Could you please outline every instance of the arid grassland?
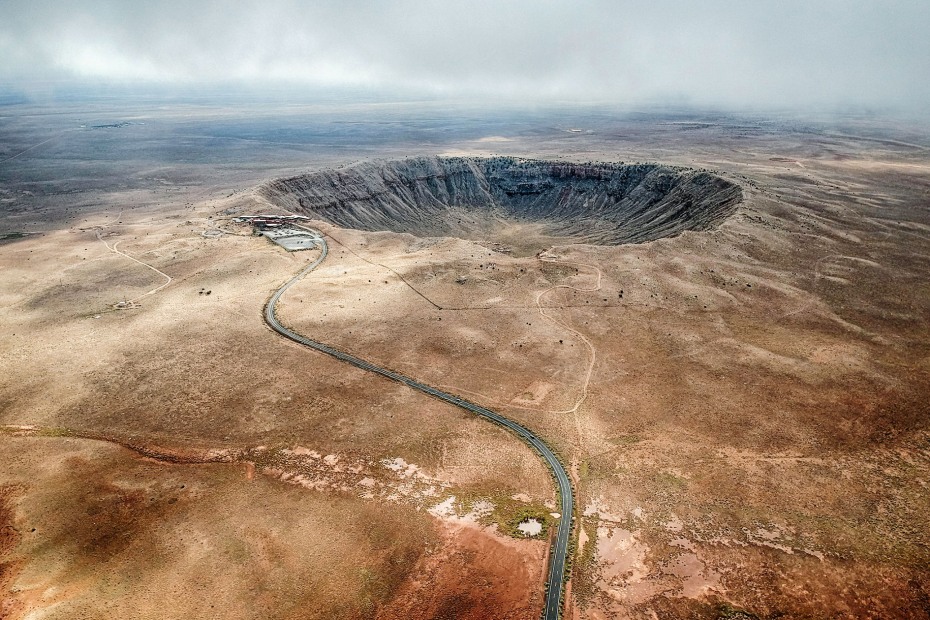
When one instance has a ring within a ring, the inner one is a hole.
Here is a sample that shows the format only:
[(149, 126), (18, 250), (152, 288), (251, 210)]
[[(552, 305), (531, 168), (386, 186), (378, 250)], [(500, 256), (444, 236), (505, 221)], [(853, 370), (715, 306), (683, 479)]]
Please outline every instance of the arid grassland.
[[(917, 122), (858, 117), (821, 119), (585, 109), (492, 112), (421, 105), (296, 106), (239, 113), (202, 106), (166, 108), (138, 103), (128, 106), (0, 107), (0, 531), (0, 618), (221, 618), (536, 619), (541, 611), (548, 533), (525, 539), (516, 527), (528, 515), (550, 524), (557, 509), (552, 478), (535, 453), (507, 432), (436, 400), (289, 342), (264, 325), (262, 308), (273, 291), (319, 254), (314, 250), (288, 253), (234, 218), (255, 213), (299, 213), (328, 238), (329, 257), (282, 298), (278, 317), (296, 331), (498, 411), (543, 436), (571, 467), (578, 507), (567, 617), (589, 620), (616, 618), (926, 618), (930, 606), (930, 134)], [(625, 170), (631, 182), (610, 184), (608, 170)]]

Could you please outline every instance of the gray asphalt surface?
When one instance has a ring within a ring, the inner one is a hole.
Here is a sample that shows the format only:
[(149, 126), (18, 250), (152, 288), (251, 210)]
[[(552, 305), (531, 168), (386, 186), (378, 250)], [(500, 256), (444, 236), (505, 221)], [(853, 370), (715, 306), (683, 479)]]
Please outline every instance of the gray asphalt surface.
[(275, 308), (282, 295), (294, 284), (322, 263), (328, 255), (328, 244), (319, 231), (303, 228), (319, 237), (318, 243), (322, 254), (274, 293), (265, 308), (264, 317), (268, 325), (278, 333), (291, 340), (336, 358), (357, 367), (401, 383), (487, 419), (515, 433), (541, 456), (554, 474), (560, 494), (561, 516), (559, 520), (556, 538), (551, 550), (549, 569), (546, 585), (545, 602), (542, 620), (556, 620), (560, 617), (563, 587), (566, 579), (565, 568), (572, 525), (573, 505), (573, 494), (570, 480), (564, 467), (546, 443), (531, 431), (519, 424), (495, 412), (464, 399), (432, 387), (401, 374), (373, 364), (303, 336), (282, 325), (275, 316)]

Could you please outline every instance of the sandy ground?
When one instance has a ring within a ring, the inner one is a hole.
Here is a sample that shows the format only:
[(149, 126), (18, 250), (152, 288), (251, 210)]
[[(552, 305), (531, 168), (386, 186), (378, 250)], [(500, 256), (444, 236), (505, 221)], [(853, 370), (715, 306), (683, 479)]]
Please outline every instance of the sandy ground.
[[(928, 431), (930, 267), (930, 158), (925, 148), (851, 139), (848, 132), (899, 136), (904, 130), (862, 124), (839, 131), (778, 132), (749, 129), (737, 121), (687, 130), (650, 121), (580, 134), (541, 129), (491, 144), (478, 137), (419, 147), (429, 152), (518, 154), (585, 159), (656, 160), (717, 170), (742, 185), (747, 200), (720, 229), (631, 247), (555, 246), (542, 259), (490, 243), (342, 230), (318, 223), (330, 239), (330, 258), (282, 300), (281, 317), (302, 332), (500, 410), (539, 432), (575, 464), (581, 515), (572, 587), (574, 618), (780, 617), (921, 618), (929, 613), (930, 435)], [(0, 617), (165, 617), (164, 598), (176, 601), (177, 617), (536, 618), (541, 604), (542, 544), (497, 534), (520, 506), (554, 510), (551, 480), (533, 454), (510, 436), (447, 406), (285, 342), (262, 325), (260, 309), (272, 290), (313, 257), (311, 253), (288, 254), (227, 221), (230, 214), (263, 207), (248, 194), (256, 173), (223, 175), (198, 168), (210, 182), (155, 194), (132, 188), (84, 197), (25, 197), (7, 180), (9, 203), (74, 209), (65, 220), (44, 219), (36, 234), (0, 244), (0, 424), (6, 425), (0, 440)], [(29, 209), (10, 214), (5, 225), (28, 231)], [(494, 508), (464, 526), (460, 519), (484, 501)], [(455, 496), (455, 515), (429, 510)], [(507, 234), (532, 246), (532, 228)], [(200, 233), (218, 227), (229, 233), (215, 239)]]
[[(150, 205), (143, 219), (115, 209), (88, 217), (81, 225), (4, 245), (4, 321), (10, 336), (3, 344), (3, 424), (3, 517), (12, 523), (3, 533), (4, 618), (40, 612), (43, 617), (167, 617), (160, 601), (166, 595), (180, 601), (171, 617), (405, 617), (411, 608), (469, 609), (473, 617), (487, 617), (490, 609), (512, 609), (511, 617), (533, 617), (541, 606), (542, 542), (506, 540), (478, 523), (452, 531), (426, 511), (457, 491), (463, 515), (476, 497), (492, 498), (506, 515), (512, 504), (542, 506), (554, 498), (549, 476), (534, 454), (499, 429), (485, 425), (447, 406), (382, 380), (372, 389), (370, 377), (285, 342), (263, 325), (260, 312), (269, 293), (311, 257), (309, 253), (289, 255), (259, 237), (227, 235), (219, 239), (205, 238), (215, 206), (203, 203), (199, 214), (174, 211), (173, 205)], [(215, 487), (212, 498), (195, 511), (177, 511), (175, 529), (203, 530), (211, 540), (209, 563), (184, 563), (191, 544), (166, 525), (150, 537), (144, 514), (146, 488), (166, 484), (159, 475), (141, 482), (105, 481), (85, 489), (85, 476), (121, 476), (154, 458), (170, 479), (202, 467), (203, 486)], [(253, 601), (257, 550), (248, 544), (231, 557), (214, 547), (239, 544), (232, 525), (210, 523), (217, 512), (233, 520), (250, 513), (237, 530), (261, 526), (286, 563), (265, 577), (258, 587), (275, 591), (275, 597)], [(68, 531), (91, 509), (109, 533), (87, 533), (88, 541), (72, 541)], [(100, 536), (120, 538), (124, 545), (117, 557), (84, 556), (106, 543)], [(81, 449), (80, 462), (53, 444), (83, 442), (82, 436), (100, 439)], [(50, 475), (23, 464), (23, 454), (67, 471)], [(220, 483), (215, 478), (260, 481), (266, 494), (255, 497), (251, 486)], [(41, 500), (54, 519), (36, 527), (39, 511), (25, 504)], [(429, 558), (440, 552), (449, 562), (438, 576)], [(368, 534), (377, 537), (378, 552), (362, 544)], [(304, 533), (274, 526), (282, 517)], [(54, 571), (36, 545), (55, 555)], [(267, 495), (276, 489), (289, 500), (282, 504)], [(213, 461), (211, 465), (177, 465), (177, 461)], [(16, 533), (28, 527), (36, 544)], [(170, 274), (170, 284), (146, 264)], [(150, 553), (168, 556), (156, 567)], [(136, 300), (128, 310), (116, 307), (126, 300)], [(206, 575), (222, 574), (222, 587)], [(102, 496), (102, 507), (84, 506)], [(427, 577), (431, 588), (414, 588)]]

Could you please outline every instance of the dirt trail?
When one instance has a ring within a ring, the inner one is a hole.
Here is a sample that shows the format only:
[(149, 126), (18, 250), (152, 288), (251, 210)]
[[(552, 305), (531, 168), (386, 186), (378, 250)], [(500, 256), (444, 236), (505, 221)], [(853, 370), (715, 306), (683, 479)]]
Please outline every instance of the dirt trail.
[(542, 298), (552, 291), (559, 289), (564, 289), (582, 292), (595, 292), (601, 289), (602, 272), (598, 267), (589, 264), (570, 261), (563, 261), (550, 258), (540, 257), (540, 261), (556, 264), (574, 265), (594, 270), (597, 275), (595, 286), (588, 288), (583, 288), (562, 284), (555, 285), (537, 294), (535, 300), (536, 308), (542, 317), (572, 333), (585, 344), (589, 351), (589, 361), (581, 388), (581, 392), (573, 407), (562, 411), (555, 411), (550, 413), (563, 414), (573, 414), (578, 435), (578, 441), (582, 441), (582, 431), (580, 421), (577, 414), (579, 409), (587, 398), (590, 384), (597, 358), (597, 350), (591, 341), (582, 333), (567, 323), (556, 318), (546, 313), (541, 303)]
[(101, 234), (102, 229), (98, 228), (95, 232), (98, 240), (102, 242), (107, 248), (110, 251), (129, 259), (150, 269), (165, 278), (166, 282), (133, 299), (127, 301), (133, 305), (143, 298), (159, 291), (169, 285), (173, 281), (172, 277), (153, 266), (126, 253), (118, 249), (118, 245), (121, 241), (117, 241), (111, 246), (104, 240)]

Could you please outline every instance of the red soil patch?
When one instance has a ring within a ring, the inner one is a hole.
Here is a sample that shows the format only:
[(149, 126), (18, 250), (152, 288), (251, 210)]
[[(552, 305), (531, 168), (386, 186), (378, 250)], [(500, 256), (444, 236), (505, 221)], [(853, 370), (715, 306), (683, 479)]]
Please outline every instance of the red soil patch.
[(485, 620), (492, 617), (501, 620), (535, 620), (542, 614), (542, 569), (545, 544), (537, 541), (511, 541), (475, 527), (450, 528), (446, 531), (444, 544), (434, 552), (423, 555), (411, 577), (401, 588), (394, 600), (378, 614), (378, 620), (444, 619), (469, 620)]

